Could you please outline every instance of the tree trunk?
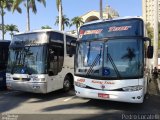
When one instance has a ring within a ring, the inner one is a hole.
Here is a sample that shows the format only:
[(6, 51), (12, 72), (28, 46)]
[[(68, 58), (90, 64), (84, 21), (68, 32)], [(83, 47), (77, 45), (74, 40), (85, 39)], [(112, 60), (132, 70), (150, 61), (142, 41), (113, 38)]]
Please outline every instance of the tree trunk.
[(103, 17), (103, 11), (102, 4), (102, 0), (100, 0), (100, 18), (102, 21)]
[(2, 25), (2, 40), (4, 40), (4, 33), (5, 35), (4, 26), (4, 10), (1, 4), (1, 3), (0, 1), (1, 13)]
[(13, 34), (12, 30), (10, 34), (11, 35), (11, 39), (13, 39), (14, 32)]
[(58, 7), (59, 11), (59, 30), (62, 31), (62, 1), (60, 0), (59, 5), (59, 9)]
[(27, 0), (26, 8), (27, 10), (27, 26), (26, 31), (30, 31), (30, 18), (29, 5), (29, 1)]
[(77, 30), (77, 39), (78, 37), (78, 28), (76, 28)]
[(78, 39), (78, 35), (79, 29), (78, 31), (79, 27), (78, 24), (76, 24), (77, 36)]

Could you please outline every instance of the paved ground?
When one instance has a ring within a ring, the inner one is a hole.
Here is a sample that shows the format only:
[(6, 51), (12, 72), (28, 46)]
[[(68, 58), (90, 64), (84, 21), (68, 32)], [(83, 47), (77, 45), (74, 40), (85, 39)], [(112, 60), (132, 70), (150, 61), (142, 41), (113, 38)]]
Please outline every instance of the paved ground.
[[(160, 96), (157, 91), (158, 89), (157, 85), (156, 80), (152, 80), (150, 84), (149, 89), (149, 94), (143, 104), (135, 104), (116, 102), (100, 100), (86, 99), (79, 98), (75, 96), (74, 91), (72, 91), (68, 93), (63, 93), (62, 91), (58, 91), (47, 94), (35, 94), (22, 92), (12, 91), (1, 91), (0, 94), (0, 113), (3, 113), (0, 117), (0, 119), (5, 120), (6, 117), (12, 119), (10, 118), (17, 120), (92, 120), (102, 120), (106, 119), (107, 120), (111, 120), (128, 119), (136, 117), (140, 117), (144, 119), (147, 119), (147, 117), (151, 117), (155, 119), (160, 119)], [(6, 116), (6, 113), (10, 113), (8, 114)]]
[(160, 92), (160, 74), (157, 80), (158, 90), (159, 94)]
[(150, 81), (149, 86), (149, 91), (148, 89), (149, 93), (149, 94), (160, 95), (159, 89), (158, 86), (158, 82), (156, 82), (160, 79), (158, 77), (158, 80), (153, 79), (153, 80)]

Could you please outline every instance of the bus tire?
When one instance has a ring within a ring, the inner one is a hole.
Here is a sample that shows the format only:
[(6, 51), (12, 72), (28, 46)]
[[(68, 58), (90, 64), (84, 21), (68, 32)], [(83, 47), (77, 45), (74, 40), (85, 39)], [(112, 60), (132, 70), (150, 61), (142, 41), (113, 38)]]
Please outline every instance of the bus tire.
[(72, 85), (72, 84), (71, 80), (69, 76), (66, 76), (63, 83), (63, 91), (67, 92), (71, 89)]

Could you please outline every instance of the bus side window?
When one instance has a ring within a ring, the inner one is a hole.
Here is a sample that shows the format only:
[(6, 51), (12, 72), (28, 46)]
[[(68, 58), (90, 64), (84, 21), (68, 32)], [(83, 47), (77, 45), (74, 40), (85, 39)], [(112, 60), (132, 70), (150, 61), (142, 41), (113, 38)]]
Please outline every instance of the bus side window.
[(49, 49), (49, 62), (50, 60), (49, 65), (49, 72), (51, 76), (53, 75), (57, 75), (60, 71), (61, 72), (63, 65), (63, 58), (64, 60), (63, 53), (63, 48), (59, 47), (53, 47)]
[(75, 53), (76, 49), (76, 38), (75, 38), (68, 36), (66, 38), (67, 42), (66, 46), (66, 50), (67, 56), (68, 54), (71, 58)]
[(49, 48), (49, 74), (50, 76), (57, 75), (58, 74), (57, 69), (57, 57), (55, 53), (55, 50), (53, 48)]

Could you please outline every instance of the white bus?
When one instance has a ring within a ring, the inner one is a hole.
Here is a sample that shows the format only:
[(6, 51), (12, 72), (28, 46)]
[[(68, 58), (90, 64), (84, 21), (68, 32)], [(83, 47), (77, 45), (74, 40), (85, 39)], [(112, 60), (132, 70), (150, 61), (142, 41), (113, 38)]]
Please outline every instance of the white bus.
[[(143, 103), (144, 96), (147, 91), (147, 82), (150, 77), (148, 68), (146, 62), (148, 58), (152, 58), (153, 54), (153, 49), (150, 39), (145, 37), (145, 29), (143, 20), (139, 18), (120, 18), (118, 19), (107, 20), (92, 22), (93, 23), (88, 23), (82, 26), (79, 31), (79, 37), (77, 41), (76, 49), (75, 64), (75, 74), (74, 78), (75, 90), (77, 96), (81, 97), (108, 100), (125, 102), (136, 103)], [(146, 44), (146, 40), (150, 43), (147, 42), (148, 46)]]
[(6, 76), (7, 88), (10, 89), (29, 92), (38, 93), (46, 93), (54, 91), (62, 88), (66, 91), (67, 91), (73, 86), (74, 78), (74, 56), (76, 41), (76, 37), (65, 33), (53, 30), (39, 30), (35, 31), (26, 33), (22, 33), (15, 35), (14, 36), (9, 48), (9, 53), (7, 69)]

